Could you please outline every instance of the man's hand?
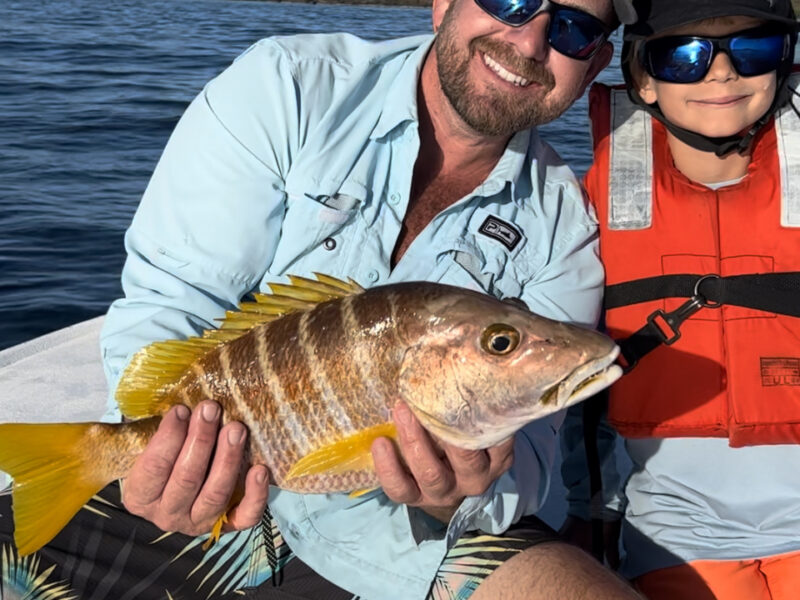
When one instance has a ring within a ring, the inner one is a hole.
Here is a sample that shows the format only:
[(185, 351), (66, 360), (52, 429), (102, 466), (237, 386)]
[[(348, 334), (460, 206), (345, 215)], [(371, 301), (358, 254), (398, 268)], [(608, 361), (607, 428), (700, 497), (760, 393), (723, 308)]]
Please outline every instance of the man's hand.
[[(125, 481), (123, 489), (123, 503), (128, 511), (151, 522), (164, 531), (177, 532), (194, 536), (209, 533), (213, 525), (226, 509), (237, 484), (242, 466), (247, 430), (241, 423), (232, 422), (219, 429), (221, 409), (215, 402), (201, 402), (193, 414), (183, 405), (174, 406), (164, 417), (157, 431), (135, 463)], [(222, 531), (247, 529), (258, 523), (266, 506), (269, 492), (267, 468), (261, 464), (250, 468), (245, 479), (244, 495), (236, 506), (228, 511), (228, 521)]]
[(395, 502), (418, 507), (443, 522), (447, 523), (465, 497), (481, 494), (504, 472), (510, 468), (513, 460), (513, 437), (494, 447), (484, 450), (466, 450), (433, 439), (421, 425), (404, 402), (399, 402), (394, 406), (393, 415), (398, 433), (400, 456), (391, 440), (382, 437), (373, 443), (372, 450), (376, 473), (386, 495)]

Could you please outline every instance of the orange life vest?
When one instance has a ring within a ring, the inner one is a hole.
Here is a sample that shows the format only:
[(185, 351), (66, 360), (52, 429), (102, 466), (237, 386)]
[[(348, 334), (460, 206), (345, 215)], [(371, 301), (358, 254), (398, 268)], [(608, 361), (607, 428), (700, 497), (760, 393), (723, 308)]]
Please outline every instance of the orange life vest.
[[(664, 126), (631, 103), (623, 89), (594, 84), (589, 97), (595, 160), (584, 182), (597, 211), (601, 231), (600, 246), (609, 285), (662, 275), (715, 273), (723, 276), (800, 271), (800, 119), (787, 108), (757, 135), (747, 176), (737, 183), (715, 191), (689, 180), (673, 166)], [(610, 389), (609, 421), (626, 437), (728, 437), (731, 446), (800, 442), (800, 318), (727, 305), (719, 309), (703, 308), (683, 323), (677, 343), (657, 347)], [(669, 298), (613, 308), (606, 312), (605, 323), (612, 336), (621, 340), (641, 328), (655, 310), (673, 311), (686, 298)]]

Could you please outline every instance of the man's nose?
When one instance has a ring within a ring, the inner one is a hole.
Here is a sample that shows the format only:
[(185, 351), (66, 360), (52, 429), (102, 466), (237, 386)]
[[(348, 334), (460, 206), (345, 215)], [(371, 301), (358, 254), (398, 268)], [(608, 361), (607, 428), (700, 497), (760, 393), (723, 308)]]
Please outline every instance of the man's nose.
[(521, 56), (539, 62), (543, 62), (546, 58), (550, 48), (548, 41), (548, 32), (551, 16), (545, 12), (536, 16), (530, 21), (519, 27), (505, 26), (503, 39), (509, 43), (513, 44)]
[(738, 78), (738, 74), (735, 69), (728, 55), (724, 52), (719, 51), (713, 59), (710, 68), (703, 81), (709, 82), (712, 81), (723, 82)]

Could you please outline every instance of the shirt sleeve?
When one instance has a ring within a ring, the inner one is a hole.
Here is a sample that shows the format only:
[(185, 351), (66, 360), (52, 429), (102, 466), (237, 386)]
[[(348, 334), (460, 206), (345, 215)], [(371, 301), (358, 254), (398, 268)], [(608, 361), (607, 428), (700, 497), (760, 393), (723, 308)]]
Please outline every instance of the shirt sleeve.
[(262, 43), (248, 50), (200, 93), (188, 107), (170, 138), (124, 239), (127, 256), (121, 277), (124, 296), (110, 306), (100, 338), (104, 367), (111, 391), (106, 420), (119, 420), (120, 414), (112, 395), (122, 371), (135, 351), (156, 340), (188, 337), (215, 326), (217, 320), (259, 282), (274, 254), (284, 210), (283, 176), (299, 132), (299, 113), (293, 85), (275, 85), (275, 81), (292, 82), (292, 72), (277, 50)]

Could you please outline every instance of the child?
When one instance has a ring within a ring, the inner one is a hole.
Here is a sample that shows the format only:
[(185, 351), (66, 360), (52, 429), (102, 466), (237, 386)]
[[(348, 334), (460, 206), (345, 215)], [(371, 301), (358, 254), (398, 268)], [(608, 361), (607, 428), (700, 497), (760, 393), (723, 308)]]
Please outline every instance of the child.
[[(626, 555), (622, 569), (650, 600), (797, 599), (800, 579), (800, 320), (800, 269), (800, 121), (791, 101), (799, 80), (791, 75), (798, 25), (789, 0), (635, 0), (630, 4), (618, 3), (618, 13), (626, 24), (623, 62), (626, 90), (595, 86), (589, 98), (596, 156), (584, 183), (601, 221), (601, 254), (607, 270), (606, 327), (622, 344), (628, 363), (640, 361), (610, 392), (608, 419), (624, 437), (634, 468), (625, 490), (626, 509), (622, 535)], [(565, 528), (573, 537), (589, 517), (588, 502), (579, 503), (582, 480), (577, 468), (583, 454), (579, 420), (572, 414), (562, 432), (565, 443), (564, 481), (570, 489), (570, 517)], [(613, 440), (601, 430), (601, 459), (606, 468)], [(612, 493), (606, 491), (605, 508), (614, 508)]]

